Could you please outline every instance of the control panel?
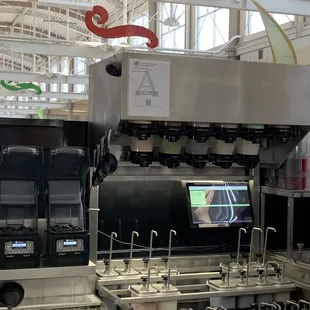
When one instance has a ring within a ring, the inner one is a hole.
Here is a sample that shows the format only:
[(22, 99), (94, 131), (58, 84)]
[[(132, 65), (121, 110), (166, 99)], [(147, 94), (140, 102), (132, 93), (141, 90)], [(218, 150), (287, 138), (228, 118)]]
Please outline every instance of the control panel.
[(70, 252), (84, 251), (84, 240), (82, 239), (60, 239), (62, 240), (57, 240), (56, 245), (56, 251), (57, 253)]
[(32, 241), (8, 241), (6, 242), (5, 243), (5, 255), (28, 254), (33, 254), (34, 252), (34, 242)]

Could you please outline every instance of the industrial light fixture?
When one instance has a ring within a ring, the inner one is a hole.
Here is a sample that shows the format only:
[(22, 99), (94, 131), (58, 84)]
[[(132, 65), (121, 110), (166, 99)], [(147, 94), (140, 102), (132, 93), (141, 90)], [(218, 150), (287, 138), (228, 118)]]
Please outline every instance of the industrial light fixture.
[(179, 21), (178, 20), (178, 19), (173, 16), (171, 16), (166, 19), (165, 20), (163, 23), (165, 26), (172, 27), (179, 27), (180, 25)]
[(170, 4), (170, 16), (163, 21), (163, 23), (165, 26), (172, 27), (178, 27), (180, 26), (180, 22), (179, 22), (178, 18), (175, 17), (178, 4), (176, 4), (174, 12), (173, 9), (173, 4)]

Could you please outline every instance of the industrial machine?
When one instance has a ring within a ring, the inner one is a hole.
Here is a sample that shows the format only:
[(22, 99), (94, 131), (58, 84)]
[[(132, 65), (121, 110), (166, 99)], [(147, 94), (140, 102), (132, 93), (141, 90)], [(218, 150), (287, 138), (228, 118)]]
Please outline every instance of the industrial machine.
[(39, 267), (40, 263), (41, 247), (41, 242), (38, 230), (38, 203), (39, 189), (42, 179), (43, 157), (43, 150), (39, 147), (11, 146), (3, 146), (1, 150), (0, 177), (0, 203), (1, 213), (0, 217), (1, 221), (0, 234), (0, 265), (1, 269), (24, 268), (30, 268)]
[[(286, 159), (310, 130), (310, 105), (306, 104), (310, 95), (308, 84), (309, 67), (255, 63), (191, 56), (127, 51), (90, 66), (89, 100), (89, 123), (46, 121), (0, 120), (0, 144), (26, 145), (29, 150), (35, 145), (44, 149), (44, 185), (38, 196), (38, 231), (42, 241), (40, 268), (7, 269), (0, 271), (0, 307), (26, 309), (175, 310), (262, 309), (309, 309), (310, 271), (308, 249), (310, 242), (305, 232), (308, 224), (302, 222), (310, 213), (304, 206), (309, 202), (310, 192), (304, 189), (281, 189), (279, 174)], [(1, 185), (1, 223), (7, 223), (2, 201), (13, 187), (9, 186), (6, 192)], [(118, 74), (113, 76), (113, 67), (117, 68)]]
[[(246, 62), (191, 56), (127, 51), (90, 66), (89, 112), (90, 144), (93, 151), (108, 131), (114, 130), (109, 150), (118, 159), (118, 169), (91, 192), (92, 210), (90, 214), (98, 223), (97, 289), (106, 309), (176, 310), (181, 309), (219, 309), (298, 308), (304, 305), (310, 282), (304, 275), (310, 270), (308, 265), (296, 260), (293, 235), (300, 235), (300, 229), (293, 222), (292, 200), (287, 192), (288, 201), (281, 210), (281, 215), (271, 214), (273, 205), (283, 206), (283, 202), (273, 203), (266, 198), (264, 207), (260, 205), (260, 195), (279, 195), (269, 187), (278, 187), (277, 175), (289, 154), (308, 133), (310, 106), (305, 103), (310, 95), (305, 80), (310, 68), (293, 66)], [(121, 69), (121, 75), (110, 75), (112, 66)], [(305, 215), (303, 207), (295, 218)], [(270, 225), (270, 221), (280, 226), (279, 230)], [(299, 191), (298, 195), (308, 196), (306, 191)], [(270, 254), (269, 249), (277, 250)]]
[(47, 255), (51, 266), (63, 266), (88, 265), (89, 259), (89, 235), (86, 229), (85, 195), (87, 186), (87, 177), (90, 165), (90, 157), (88, 148), (61, 147), (51, 149), (45, 163), (45, 178), (46, 182), (48, 203), (47, 224)]

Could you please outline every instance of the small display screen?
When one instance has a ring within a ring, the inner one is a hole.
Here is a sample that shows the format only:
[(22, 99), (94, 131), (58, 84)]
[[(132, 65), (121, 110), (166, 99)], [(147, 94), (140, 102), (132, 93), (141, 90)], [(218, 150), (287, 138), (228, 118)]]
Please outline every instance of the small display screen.
[(189, 199), (191, 222), (191, 224), (202, 228), (207, 227), (228, 227), (232, 225), (245, 225), (251, 223), (253, 218), (252, 208), (248, 183), (236, 183), (228, 182), (230, 183), (221, 182), (219, 183), (195, 184), (187, 184)]
[(16, 241), (12, 243), (12, 248), (25, 248), (27, 247), (27, 243), (22, 241)]
[(75, 240), (70, 240), (66, 239), (68, 240), (64, 240), (64, 246), (76, 246), (77, 245), (77, 241)]

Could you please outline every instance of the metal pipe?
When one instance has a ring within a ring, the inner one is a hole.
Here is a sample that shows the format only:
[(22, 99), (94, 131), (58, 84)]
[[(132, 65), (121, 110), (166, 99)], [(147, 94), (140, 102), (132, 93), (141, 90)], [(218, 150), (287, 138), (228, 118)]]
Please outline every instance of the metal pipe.
[(250, 264), (248, 262), (246, 272), (246, 285), (248, 285), (249, 273), (250, 268)]
[(227, 286), (229, 286), (230, 282), (230, 276), (231, 268), (231, 264), (232, 263), (228, 264), (227, 275)]
[(273, 304), (277, 306), (278, 310), (281, 310), (281, 306), (276, 302), (273, 302)]
[(139, 237), (139, 233), (135, 231), (132, 231), (131, 237), (130, 252), (129, 264), (128, 269), (128, 273), (132, 272), (131, 271), (132, 261), (133, 252), (134, 236), (135, 236)]
[(279, 264), (275, 261), (269, 261), (266, 263), (265, 270), (265, 283), (267, 283), (268, 271), (268, 266), (271, 265), (269, 266), (276, 265), (278, 268), (279, 266)]
[(310, 307), (310, 302), (305, 300), (299, 300), (298, 305), (298, 309), (302, 308), (301, 307), (301, 304), (309, 305)]
[(247, 233), (247, 230), (244, 228), (240, 228), (239, 231), (238, 241), (237, 254), (237, 259), (236, 264), (239, 265), (240, 249), (241, 244), (241, 240), (242, 230), (245, 233)]
[(94, 150), (93, 155), (93, 167), (92, 172), (94, 175), (96, 168), (96, 162), (97, 154), (97, 150)]
[(153, 230), (152, 230), (150, 234), (150, 238), (149, 253), (149, 261), (147, 277), (147, 290), (149, 289), (150, 281), (151, 262), (152, 255), (153, 239), (154, 234), (157, 238), (158, 234), (157, 231)]
[[(153, 303), (164, 301), (162, 302), (173, 301), (195, 301), (204, 300), (209, 298), (220, 297), (232, 297), (249, 295), (253, 295), (253, 289), (251, 286), (250, 288), (234, 289), (226, 289), (215, 291), (202, 292), (175, 294), (172, 293), (168, 294), (156, 294), (147, 296), (131, 297), (126, 297), (122, 298), (123, 301), (131, 304), (136, 303)], [(255, 292), (259, 295), (266, 294), (271, 294), (285, 292), (291, 292), (297, 289), (292, 286), (289, 287), (285, 286), (278, 286), (265, 286), (255, 288)], [(105, 283), (101, 284), (105, 286)]]
[(264, 247), (263, 256), (263, 260), (262, 264), (264, 267), (265, 263), (266, 253), (267, 247), (268, 235), (268, 231), (271, 230), (276, 233), (276, 229), (272, 227), (267, 227), (266, 229), (265, 236)]
[(271, 303), (261, 302), (259, 305), (259, 310), (261, 310), (261, 306), (266, 306), (271, 307), (275, 309), (277, 309), (277, 306), (275, 304)]
[(287, 308), (287, 305), (290, 304), (296, 306), (298, 310), (300, 307), (299, 306), (300, 300), (298, 304), (295, 302), (288, 300), (285, 302), (284, 310), (288, 309)]
[(292, 260), (287, 259), (283, 262), (282, 269), (282, 281), (284, 281), (285, 269), (287, 263), (290, 263), (295, 265), (296, 263)]
[(253, 243), (254, 232), (256, 231), (260, 231), (258, 232), (262, 233), (262, 230), (260, 228), (254, 227), (253, 228), (251, 234), (250, 250), (249, 255), (249, 264), (251, 263), (252, 259)]
[(297, 244), (298, 250), (298, 260), (301, 261), (302, 259), (302, 250), (304, 246), (304, 244), (300, 243)]
[(113, 292), (107, 288), (101, 285), (98, 291), (99, 292), (99, 296), (104, 297), (105, 297), (121, 308), (123, 310), (134, 310), (129, 303), (124, 302), (122, 299)]
[(171, 229), (169, 235), (169, 240), (168, 257), (168, 274), (167, 289), (169, 289), (170, 283), (171, 268), (170, 267), (171, 252), (172, 242), (172, 235), (174, 234), (176, 237), (177, 233), (176, 231)]
[(111, 268), (112, 259), (113, 243), (114, 238), (113, 237), (117, 238), (117, 233), (113, 232), (112, 231), (110, 238), (110, 245), (109, 260), (108, 274), (110, 274)]

